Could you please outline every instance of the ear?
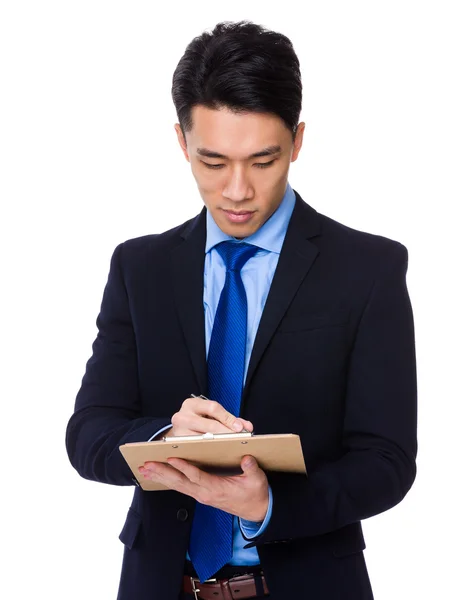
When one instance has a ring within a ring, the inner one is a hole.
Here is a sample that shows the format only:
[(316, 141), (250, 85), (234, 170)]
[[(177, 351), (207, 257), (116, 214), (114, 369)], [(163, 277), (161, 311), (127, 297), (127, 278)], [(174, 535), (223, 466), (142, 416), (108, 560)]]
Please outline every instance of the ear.
[(186, 159), (189, 163), (189, 156), (188, 154), (186, 141), (184, 136), (183, 131), (179, 123), (175, 123), (174, 127), (177, 134), (178, 141)]
[(293, 162), (297, 159), (302, 146), (305, 127), (305, 123), (303, 122), (298, 124), (295, 136), (292, 154), (291, 158), (291, 162)]

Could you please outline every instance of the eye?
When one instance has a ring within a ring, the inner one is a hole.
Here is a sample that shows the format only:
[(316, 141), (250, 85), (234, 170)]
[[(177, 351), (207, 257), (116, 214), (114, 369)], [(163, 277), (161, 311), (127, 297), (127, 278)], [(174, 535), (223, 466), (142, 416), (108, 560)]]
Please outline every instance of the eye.
[(225, 166), (224, 164), (215, 164), (206, 163), (205, 161), (201, 161), (207, 168), (212, 169), (219, 169)]
[(254, 163), (254, 166), (258, 168), (267, 168), (271, 166), (275, 161), (277, 159), (274, 159), (270, 161), (265, 163)]
[[(263, 163), (254, 163), (253, 167), (254, 166), (262, 169), (267, 168), (273, 165), (276, 160), (276, 159), (271, 160), (271, 161)], [(226, 164), (215, 164), (207, 163), (204, 161), (200, 161), (209, 169), (220, 169), (226, 166), (224, 165)]]

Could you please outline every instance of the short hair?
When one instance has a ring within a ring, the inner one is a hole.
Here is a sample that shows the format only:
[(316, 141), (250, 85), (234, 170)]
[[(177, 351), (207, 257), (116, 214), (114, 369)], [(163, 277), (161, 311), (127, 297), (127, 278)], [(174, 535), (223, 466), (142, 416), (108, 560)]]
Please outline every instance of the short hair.
[(198, 104), (212, 109), (227, 108), (236, 113), (259, 112), (277, 115), (292, 133), (294, 139), (300, 115), (302, 102), (302, 87), (299, 61), (291, 42), (285, 35), (267, 29), (249, 21), (218, 23), (210, 33), (204, 32), (189, 43), (173, 74), (172, 97), (183, 133), (192, 129), (192, 108)]

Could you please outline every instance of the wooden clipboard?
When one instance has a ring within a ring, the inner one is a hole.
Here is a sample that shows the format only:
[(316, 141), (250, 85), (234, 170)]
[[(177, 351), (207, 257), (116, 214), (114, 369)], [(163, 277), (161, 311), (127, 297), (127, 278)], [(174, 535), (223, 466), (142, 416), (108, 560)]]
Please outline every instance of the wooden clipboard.
[(137, 469), (147, 461), (164, 462), (170, 457), (182, 458), (209, 473), (228, 476), (242, 474), (240, 466), (242, 456), (253, 455), (262, 469), (267, 470), (307, 474), (299, 434), (275, 434), (255, 435), (251, 433), (217, 434), (210, 433), (197, 436), (170, 437), (150, 442), (138, 442), (121, 445), (119, 449), (142, 489), (148, 491), (169, 490), (163, 484), (151, 482), (143, 478)]

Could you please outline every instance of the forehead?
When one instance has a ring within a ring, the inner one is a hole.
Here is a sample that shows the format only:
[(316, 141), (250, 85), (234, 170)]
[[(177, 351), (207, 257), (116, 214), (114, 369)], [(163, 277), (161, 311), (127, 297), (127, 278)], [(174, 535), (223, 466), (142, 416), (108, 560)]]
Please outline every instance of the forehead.
[(243, 159), (267, 147), (279, 145), (283, 150), (292, 140), (291, 134), (285, 124), (278, 116), (266, 113), (256, 113), (252, 112), (240, 114), (235, 113), (226, 108), (212, 109), (199, 105), (192, 108), (192, 115), (193, 127), (186, 135), (187, 140), (190, 151), (195, 152), (197, 148), (203, 147), (219, 153), (234, 159)]

